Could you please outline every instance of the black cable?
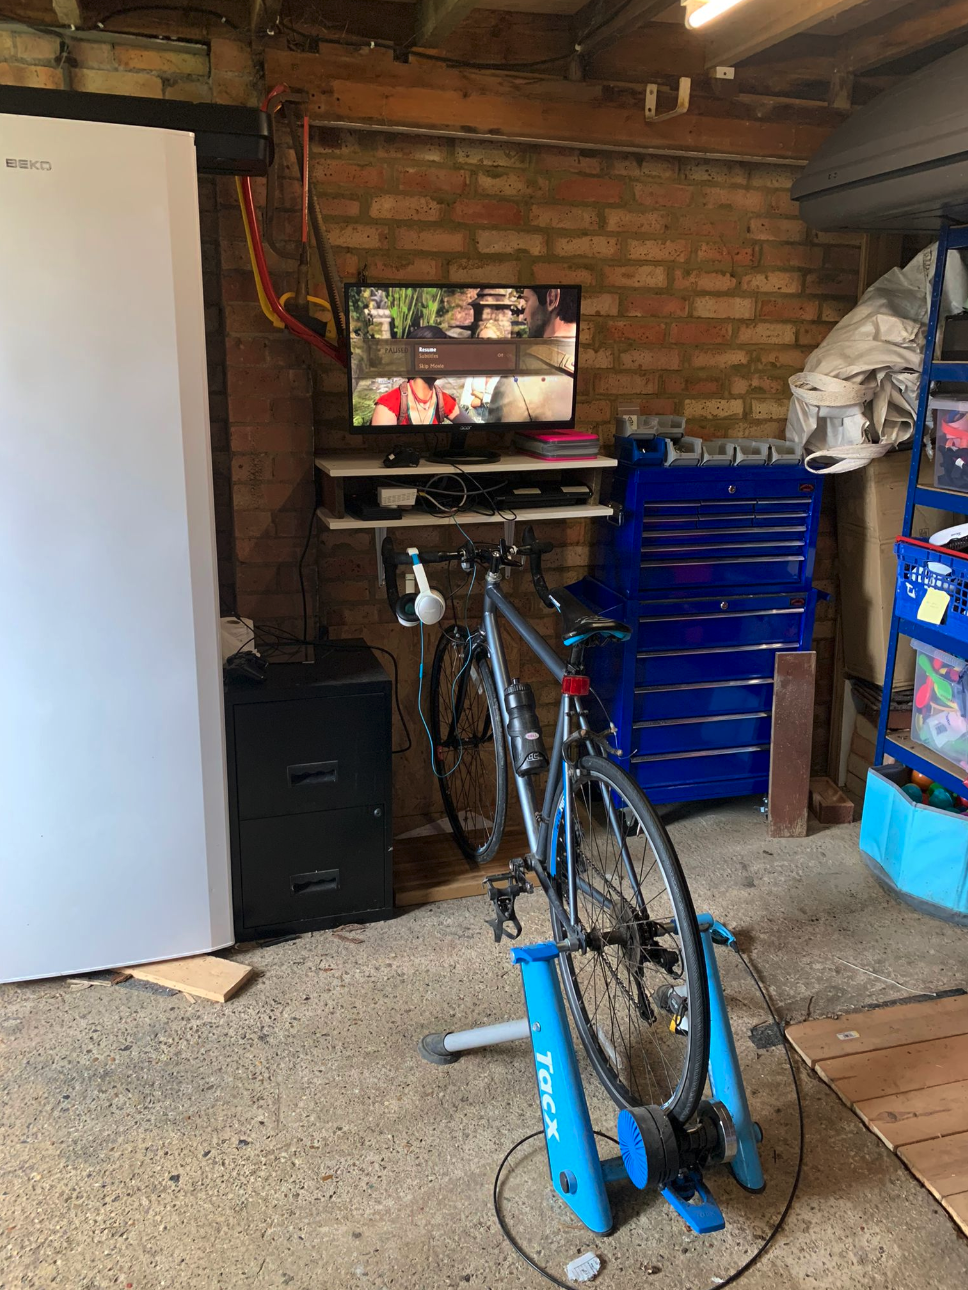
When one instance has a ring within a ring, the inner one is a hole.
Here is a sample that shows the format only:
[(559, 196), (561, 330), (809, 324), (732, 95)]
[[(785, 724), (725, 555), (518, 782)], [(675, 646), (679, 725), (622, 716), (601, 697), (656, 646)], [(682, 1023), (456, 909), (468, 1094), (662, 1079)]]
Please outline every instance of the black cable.
[[(797, 1106), (799, 1129), (798, 1155), (796, 1168), (789, 1195), (782, 1211), (769, 1234), (756, 1251), (741, 1267), (717, 1284), (722, 1288), (735, 1283), (762, 1258), (781, 1230), (792, 1208), (801, 1181), (805, 1144), (804, 1111), (796, 1072), (782, 1025), (763, 987), (746, 958), (733, 941), (732, 948), (754, 983), (772, 1019), (783, 1039), (783, 1048), (789, 1068)], [(561, 1280), (535, 1262), (513, 1236), (501, 1211), (499, 1195), (500, 1183), (507, 1164), (520, 1148), (536, 1138), (543, 1137), (543, 1130), (539, 1130), (521, 1139), (510, 1148), (502, 1160), (495, 1175), (492, 1194), (493, 1207), (499, 1227), (513, 1249), (534, 1271), (562, 1290), (573, 1290), (573, 1284)], [(592, 1131), (598, 1137), (616, 1144), (616, 1139), (598, 1131)]]
[(239, 26), (229, 18), (216, 10), (191, 4), (162, 4), (143, 6), (134, 5), (122, 7), (114, 10), (96, 20), (93, 25), (97, 28), (103, 28), (104, 24), (119, 17), (148, 12), (170, 12), (184, 15), (197, 14), (218, 20), (220, 24), (228, 26), (233, 30), (239, 30)]

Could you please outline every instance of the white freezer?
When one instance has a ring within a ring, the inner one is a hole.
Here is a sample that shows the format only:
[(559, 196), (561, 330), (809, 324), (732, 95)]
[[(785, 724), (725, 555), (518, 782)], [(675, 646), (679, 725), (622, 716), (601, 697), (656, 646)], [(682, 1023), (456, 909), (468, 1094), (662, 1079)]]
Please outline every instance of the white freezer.
[(214, 533), (195, 155), (190, 134), (109, 124), (4, 115), (0, 117), (0, 981), (21, 980), (203, 952), (233, 941)]

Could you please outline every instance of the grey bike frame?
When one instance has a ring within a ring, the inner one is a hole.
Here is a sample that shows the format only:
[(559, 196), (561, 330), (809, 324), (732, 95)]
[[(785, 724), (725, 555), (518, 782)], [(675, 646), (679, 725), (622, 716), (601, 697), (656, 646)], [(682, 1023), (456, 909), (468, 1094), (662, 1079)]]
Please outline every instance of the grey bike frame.
[[(562, 694), (543, 802), (539, 813), (532, 778), (520, 775), (512, 768), (529, 846), (534, 861), (542, 868), (557, 797), (564, 774), (568, 773), (562, 754), (574, 726), (585, 734), (586, 742), (592, 743), (582, 706), (576, 697)], [(498, 617), (503, 617), (560, 684), (567, 673), (565, 664), (544, 639), (505, 596), (500, 587), (501, 574), (488, 573), (483, 608), (483, 627), (492, 669), (499, 692), (503, 722), (503, 733), (506, 740), (508, 716), (504, 697), (510, 680)], [(576, 909), (576, 867), (572, 862), (571, 794), (565, 793), (565, 841), (569, 888), (569, 910)], [(548, 879), (551, 875), (546, 872), (538, 876)]]

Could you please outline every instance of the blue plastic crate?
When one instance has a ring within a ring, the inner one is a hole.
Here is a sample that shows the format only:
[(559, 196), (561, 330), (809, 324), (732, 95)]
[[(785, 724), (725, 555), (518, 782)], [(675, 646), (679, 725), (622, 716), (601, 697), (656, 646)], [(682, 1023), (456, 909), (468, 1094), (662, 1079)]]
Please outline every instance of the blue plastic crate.
[(930, 547), (909, 539), (898, 539), (895, 545), (897, 557), (897, 581), (895, 611), (900, 618), (915, 621), (925, 593), (932, 588), (945, 592), (950, 597), (943, 624), (944, 635), (968, 644), (968, 557), (954, 552)]
[(860, 850), (873, 873), (900, 898), (920, 911), (968, 926), (968, 815), (959, 815), (915, 803), (902, 790), (897, 780), (907, 781), (908, 773), (902, 766), (874, 767), (869, 771), (860, 832)]

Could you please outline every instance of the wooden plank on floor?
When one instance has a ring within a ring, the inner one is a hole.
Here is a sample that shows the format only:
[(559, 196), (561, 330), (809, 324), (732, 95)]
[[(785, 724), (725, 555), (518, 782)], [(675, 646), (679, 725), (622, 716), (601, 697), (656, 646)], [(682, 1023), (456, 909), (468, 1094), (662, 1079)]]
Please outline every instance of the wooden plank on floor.
[(943, 1202), (944, 1207), (962, 1230), (968, 1237), (968, 1191), (946, 1197)]
[(968, 1067), (968, 1034), (914, 1044), (894, 1047), (887, 1050), (830, 1059), (816, 1063), (816, 1070), (827, 1081), (834, 1085), (844, 1099), (854, 1104), (875, 1098), (957, 1082), (963, 1078)]
[(829, 1019), (814, 1020), (787, 1027), (786, 1036), (812, 1069), (820, 1061), (836, 1057), (849, 1056), (897, 1046), (968, 1034), (968, 994), (941, 999), (868, 1010)]
[(224, 1002), (231, 998), (255, 972), (250, 966), (210, 955), (202, 955), (136, 966), (125, 969), (132, 977), (217, 1002)]
[(395, 905), (402, 907), (484, 894), (483, 878), (487, 875), (506, 872), (511, 860), (527, 854), (528, 846), (523, 829), (507, 829), (495, 858), (483, 865), (468, 862), (460, 852), (449, 833), (399, 839), (394, 841), (394, 887)]
[(919, 1179), (939, 1200), (968, 1191), (968, 1132), (901, 1147), (897, 1153)]
[(812, 651), (778, 652), (775, 661), (775, 670), (768, 800), (768, 829), (770, 838), (801, 838), (807, 835), (808, 802), (813, 732), (813, 719), (816, 666), (816, 653)]
[(892, 1149), (958, 1133), (968, 1132), (968, 1078), (954, 1083), (858, 1102), (854, 1108), (862, 1120)]

